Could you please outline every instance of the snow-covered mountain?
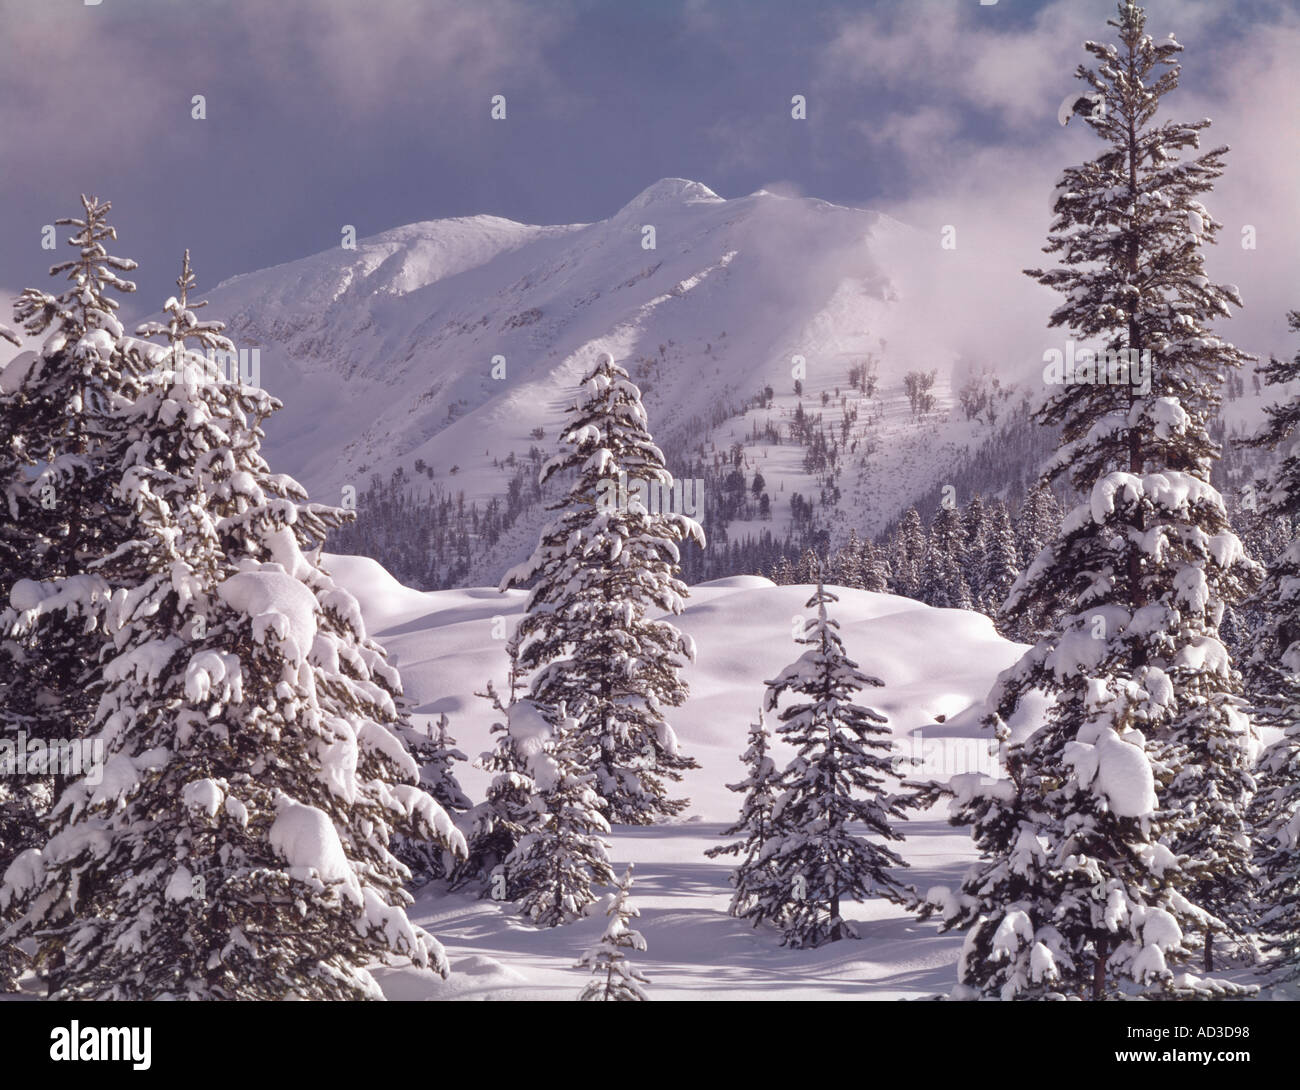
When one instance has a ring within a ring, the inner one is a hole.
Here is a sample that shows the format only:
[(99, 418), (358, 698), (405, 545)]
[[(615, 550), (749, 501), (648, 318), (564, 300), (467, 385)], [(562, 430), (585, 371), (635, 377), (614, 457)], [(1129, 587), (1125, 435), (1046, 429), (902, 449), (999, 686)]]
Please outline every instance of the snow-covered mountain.
[[(298, 477), (322, 500), (335, 503), (347, 484), (362, 492), (371, 476), (428, 465), (438, 486), (481, 503), (505, 493), (513, 460), (536, 447), (549, 454), (577, 381), (601, 349), (611, 352), (643, 388), (654, 434), (680, 477), (688, 455), (707, 463), (742, 441), (747, 477), (761, 470), (771, 497), (771, 517), (760, 528), (783, 532), (793, 492), (816, 498), (822, 486), (788, 433), (800, 373), (804, 411), (821, 415), (828, 434), (847, 438), (839, 465), (839, 502), (826, 504), (826, 522), (875, 529), (945, 477), (952, 464), (989, 436), (991, 425), (948, 413), (953, 375), (988, 362), (962, 356), (952, 331), (934, 320), (930, 273), (941, 250), (909, 228), (879, 213), (762, 192), (726, 201), (698, 182), (668, 178), (653, 184), (610, 218), (589, 224), (537, 227), (486, 216), (412, 224), (287, 264), (232, 278), (211, 292), (211, 314), (226, 321), (240, 346), (260, 348), (260, 382), (287, 405), (268, 430), (272, 465)], [(934, 412), (915, 422), (902, 386), (906, 372), (936, 370)], [(492, 577), (529, 542), (536, 519), (526, 518), (473, 575)], [(869, 358), (878, 363), (878, 385), (869, 398), (849, 387), (849, 369)], [(770, 385), (772, 397), (742, 416), (744, 405)], [(779, 445), (758, 435), (769, 422), (783, 438)], [(760, 526), (731, 526), (732, 539)]]
[[(209, 316), (225, 320), (239, 347), (259, 353), (256, 379), (286, 405), (269, 423), (266, 449), (274, 469), (297, 476), (321, 502), (345, 502), (345, 488), (355, 489), (364, 526), (367, 484), (401, 470), (417, 503), (438, 497), (511, 511), (494, 547), (479, 539), (462, 546), (456, 583), (492, 583), (532, 547), (542, 512), (519, 488), (553, 447), (578, 380), (600, 351), (610, 351), (642, 388), (653, 432), (677, 477), (708, 474), (715, 499), (724, 475), (739, 469), (747, 511), (702, 520), (713, 544), (771, 533), (779, 542), (796, 519), (795, 495), (805, 501), (802, 530), (824, 529), (836, 545), (853, 529), (872, 537), (914, 502), (931, 511), (945, 485), (963, 505), (972, 493), (1014, 490), (1035, 475), (1053, 437), (1025, 423), (1026, 399), (1042, 394), (1042, 349), (1066, 333), (1046, 331), (1051, 292), (1039, 313), (993, 313), (976, 329), (953, 312), (956, 289), (937, 241), (879, 213), (763, 191), (726, 201), (700, 182), (670, 178), (654, 183), (609, 218), (588, 224), (531, 226), (488, 215), (410, 224), (293, 262), (233, 277), (211, 291)], [(1223, 414), (1229, 436), (1255, 430), (1265, 401), (1247, 375)], [(905, 375), (934, 372), (933, 407), (918, 417), (905, 392)], [(971, 417), (958, 402), (967, 383), (989, 395), (988, 408)], [(876, 383), (851, 386), (850, 371), (867, 363)], [(1217, 481), (1245, 480), (1229, 456)], [(829, 459), (809, 449), (814, 431), (830, 444)], [(770, 501), (760, 509), (753, 487), (759, 476)], [(794, 427), (797, 410), (813, 422), (806, 433)]]

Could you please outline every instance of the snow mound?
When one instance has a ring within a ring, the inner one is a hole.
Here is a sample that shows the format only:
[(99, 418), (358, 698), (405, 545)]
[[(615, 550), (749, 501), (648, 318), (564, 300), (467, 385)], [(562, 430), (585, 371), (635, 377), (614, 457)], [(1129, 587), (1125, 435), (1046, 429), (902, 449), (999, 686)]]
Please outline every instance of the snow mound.
[(187, 808), (201, 811), (211, 817), (216, 815), (224, 800), (224, 793), (219, 785), (209, 777), (187, 783), (182, 790), (182, 802)]
[[(884, 688), (871, 690), (869, 703), (888, 717), (899, 756), (923, 756), (925, 776), (941, 779), (985, 771), (990, 764), (984, 701), (998, 673), (1018, 660), (1022, 647), (999, 637), (989, 619), (976, 613), (932, 608), (898, 596), (836, 587), (840, 601), (831, 608), (848, 650), (864, 672), (884, 680)], [(683, 670), (691, 692), (684, 706), (669, 710), (668, 718), (683, 751), (703, 766), (687, 773), (679, 791), (692, 799), (691, 814), (697, 821), (730, 820), (737, 802), (725, 785), (744, 776), (739, 758), (763, 694), (763, 683), (797, 658), (801, 648), (793, 641), (794, 619), (809, 616), (805, 606), (815, 587), (777, 586), (758, 576), (737, 576), (691, 587), (684, 613), (673, 621), (697, 645), (697, 659)], [(497, 739), (489, 729), (501, 716), (476, 695), (490, 679), (502, 688), (506, 671), (505, 643), (520, 616), (527, 594), (478, 588), (419, 593), (405, 589), (374, 561), (327, 555), (323, 562), (359, 601), (366, 627), (386, 648), (420, 717), (448, 714), (458, 746), (471, 756), (491, 749)], [(525, 700), (512, 709), (509, 729), (524, 751), (540, 759), (551, 728)], [(458, 770), (463, 787), (473, 795), (486, 787), (487, 775), (469, 766)], [(783, 742), (776, 744), (775, 759), (787, 757)], [(545, 761), (538, 760), (533, 772), (545, 775)]]
[(1120, 817), (1140, 818), (1152, 814), (1157, 806), (1153, 770), (1143, 748), (1122, 738), (1110, 727), (1094, 726), (1080, 729), (1079, 740), (1068, 744), (1064, 756), (1065, 761), (1073, 767), (1078, 781), (1106, 799), (1113, 813)]
[(521, 982), (527, 979), (524, 976), (492, 958), (484, 955), (473, 955), (452, 963), (453, 973), (479, 977), (490, 976), (503, 981)]
[(736, 575), (702, 583), (697, 586), (704, 588), (733, 589), (752, 589), (777, 586), (771, 580), (761, 576), (749, 575)]
[(308, 587), (288, 574), (278, 565), (266, 565), (261, 570), (241, 572), (227, 579), (218, 589), (218, 594), (228, 605), (253, 619), (254, 640), (262, 644), (271, 632), (280, 640), (283, 650), (295, 664), (301, 664), (310, 651), (317, 632), (316, 599)]
[(364, 613), (367, 631), (374, 631), (376, 625), (383, 627), (413, 616), (419, 616), (431, 611), (433, 605), (429, 594), (404, 586), (376, 561), (369, 557), (329, 554), (324, 565), (340, 584), (347, 587), (364, 586), (366, 595)]
[(355, 899), (359, 900), (359, 887), (334, 826), (327, 814), (320, 809), (285, 798), (280, 801), (269, 834), (270, 843), (287, 861), (295, 877), (304, 878), (314, 876), (327, 883), (341, 882), (353, 892)]

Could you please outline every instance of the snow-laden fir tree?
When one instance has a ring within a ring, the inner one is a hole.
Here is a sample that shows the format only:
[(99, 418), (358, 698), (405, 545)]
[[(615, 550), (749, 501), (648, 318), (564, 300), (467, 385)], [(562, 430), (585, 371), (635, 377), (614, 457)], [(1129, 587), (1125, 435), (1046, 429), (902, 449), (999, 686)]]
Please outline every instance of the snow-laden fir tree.
[(646, 951), (647, 945), (643, 936), (628, 925), (640, 912), (629, 902), (632, 883), (632, 867), (630, 863), (615, 891), (608, 895), (604, 909), (609, 921), (600, 941), (586, 952), (575, 967), (589, 969), (593, 978), (579, 996), (579, 1001), (647, 1001), (649, 997), (642, 986), (649, 983), (649, 979), (632, 965), (625, 951)]
[(1047, 484), (1041, 481), (1028, 491), (1018, 512), (1015, 525), (1018, 555), (1017, 567), (1023, 570), (1030, 565), (1046, 545), (1055, 540), (1058, 535), (1063, 515), (1060, 504), (1055, 494)]
[[(33, 811), (32, 800), (13, 797), (17, 768), (9, 770), (7, 779), (0, 789), (0, 870), (4, 867), (15, 852), (23, 847), (21, 830), (24, 826), (22, 816)], [(0, 944), (0, 992), (14, 991), (27, 960), (23, 951), (13, 944)], [(1, 577), (4, 586), (11, 586), (16, 577), (19, 550), (14, 547), (17, 535), (13, 535), (8, 518), (0, 517), (0, 569), (10, 574)], [(18, 462), (8, 442), (0, 451), (0, 481), (16, 485), (19, 478)], [(0, 322), (0, 339), (21, 347), (21, 339), (7, 326)], [(0, 642), (0, 663), (10, 659), (12, 652), (5, 649), (5, 642)], [(7, 506), (4, 497), (0, 495), (0, 505)], [(18, 792), (25, 794), (28, 789), (25, 784)], [(0, 377), (0, 394), (4, 388)]]
[[(19, 855), (6, 872), (0, 900), (18, 909), (7, 938), (36, 940), (39, 959), (60, 955), (50, 974), (52, 997), (109, 999), (382, 998), (369, 966), (395, 956), (446, 974), (446, 959), (437, 941), (407, 919), (409, 871), (389, 851), (392, 830), (432, 839), (463, 854), (464, 844), (444, 810), (418, 786), (418, 768), (401, 740), (400, 681), (362, 625), (359, 604), (318, 565), (318, 544), (347, 513), (310, 504), (298, 483), (270, 472), (259, 452), (262, 421), (279, 406), (264, 391), (227, 380), (214, 354), (232, 349), (216, 322), (199, 322), (187, 297), (194, 283), (187, 256), (165, 323), (148, 323), (140, 332), (165, 337), (165, 347), (119, 337), (118, 349), (140, 362), (142, 390), (106, 418), (129, 439), (115, 494), (131, 510), (130, 538), (85, 575), (31, 589), (35, 613), (93, 615), (107, 636), (93, 727), (106, 755), (102, 778), (89, 775), (65, 788), (55, 807), (48, 842)], [(186, 347), (195, 338), (210, 355)]]
[(862, 576), (862, 589), (880, 593), (887, 592), (889, 586), (890, 572), (889, 563), (882, 550), (869, 540), (864, 540), (862, 544), (860, 565)]
[[(450, 735), (448, 717), (443, 713), (435, 724), (424, 727), (413, 725), (399, 732), (420, 769), (419, 780), (421, 788), (431, 796), (459, 826), (458, 818), (472, 809), (474, 805), (461, 788), (455, 770), (455, 764), (469, 760), (457, 747), (455, 739)], [(464, 863), (439, 842), (417, 837), (412, 838), (399, 834), (394, 837), (394, 853), (411, 870), (414, 880), (421, 884), (450, 876), (459, 863)]]
[[(1026, 494), (1014, 523), (1017, 553), (1016, 574), (1026, 571), (1046, 546), (1058, 537), (1063, 517), (1061, 505), (1051, 487), (1041, 480)], [(1020, 602), (1013, 618), (1002, 611), (1010, 591), (1010, 585), (997, 603), (998, 615), (995, 623), (1017, 641), (1032, 643), (1058, 623), (1061, 615), (1059, 609), (1047, 617), (1034, 613), (1036, 603)], [(1045, 609), (1051, 603), (1041, 603)]]
[[(59, 219), (57, 224), (74, 228), (67, 240), (77, 257), (54, 265), (49, 272), (70, 282), (58, 295), (27, 288), (15, 303), (15, 316), (30, 336), (45, 335), (39, 350), (19, 353), (0, 373), (0, 744), (18, 751), (20, 740), (30, 744), (29, 754), (53, 741), (76, 740), (88, 731), (94, 704), (91, 693), (103, 638), (93, 620), (68, 609), (38, 617), (36, 587), (48, 580), (82, 580), (93, 561), (113, 551), (122, 541), (124, 515), (111, 496), (111, 468), (121, 460), (120, 437), (102, 424), (105, 409), (135, 396), (130, 364), (117, 346), (123, 330), (115, 314), (120, 304), (112, 293), (132, 293), (135, 285), (118, 275), (134, 268), (135, 262), (109, 254), (106, 244), (117, 237), (107, 218), (112, 205), (83, 195), (83, 217)], [(56, 795), (69, 780), (66, 769), (37, 768), (30, 763), (0, 778), (0, 876), (19, 852), (44, 842), (46, 815)], [(14, 985), (13, 972), (26, 961), (13, 946), (0, 946), (0, 987)]]
[(810, 584), (816, 582), (821, 565), (816, 552), (811, 548), (806, 548), (802, 553), (798, 562), (795, 566), (793, 578), (796, 584)]
[(832, 579), (835, 584), (848, 588), (861, 588), (863, 581), (862, 558), (862, 543), (858, 537), (856, 529), (851, 529), (849, 541), (835, 554), (832, 570)]
[(794, 582), (794, 569), (787, 556), (783, 555), (773, 564), (770, 574), (771, 579), (777, 586), (790, 585)]
[[(771, 811), (772, 839), (763, 856), (773, 875), (763, 894), (762, 916), (781, 920), (784, 946), (810, 947), (856, 935), (851, 924), (840, 916), (843, 902), (879, 896), (897, 903), (909, 903), (909, 892), (893, 871), (907, 865), (885, 842), (903, 840), (895, 821), (907, 819), (904, 801), (889, 791), (899, 780), (891, 760), (892, 738), (883, 715), (853, 701), (858, 692), (884, 683), (863, 673), (849, 656), (826, 605), (839, 600), (820, 583), (806, 607), (818, 610), (798, 641), (808, 649), (768, 684), (764, 705), (769, 712), (780, 708), (778, 732), (797, 752), (779, 779), (781, 791)], [(867, 836), (853, 829), (865, 825)]]
[(760, 710), (758, 722), (750, 726), (747, 748), (741, 758), (747, 770), (746, 778), (737, 783), (727, 785), (729, 790), (744, 795), (736, 822), (722, 832), (720, 836), (741, 838), (706, 850), (706, 856), (737, 855), (742, 858), (729, 876), (734, 892), (728, 910), (735, 917), (750, 920), (754, 926), (778, 913), (785, 900), (771, 862), (771, 851), (775, 844), (775, 830), (772, 814), (780, 789), (782, 777), (770, 755), (770, 739), (763, 714)]
[(529, 675), (529, 695), (540, 707), (564, 708), (581, 724), (575, 744), (582, 767), (596, 773), (596, 790), (609, 803), (609, 821), (644, 825), (684, 810), (689, 800), (669, 798), (666, 781), (676, 782), (697, 762), (681, 753), (665, 709), (682, 705), (688, 690), (678, 671), (694, 656), (694, 644), (669, 621), (650, 615), (681, 613), (687, 589), (677, 576), (681, 540), (705, 541), (696, 522), (672, 509), (673, 480), (650, 434), (639, 390), (606, 352), (583, 381), (581, 399), (573, 406), (561, 439), (565, 449), (542, 466), (542, 483), (568, 471), (575, 474), (567, 497), (552, 506), (557, 516), (543, 531), (532, 558), (506, 574), (501, 588), (532, 583), (524, 613), (513, 639), (520, 672)]
[(575, 743), (579, 737), (577, 721), (565, 715), (563, 709), (548, 715), (529, 701), (520, 701), (512, 711), (511, 730), (518, 731), (523, 713), (541, 720), (531, 734), (542, 743), (532, 753), (527, 769), (532, 791), (528, 807), (522, 818), (522, 833), (501, 865), (521, 911), (538, 926), (551, 927), (577, 920), (596, 897), (592, 887), (614, 881), (603, 836), (610, 826), (601, 813), (602, 801), (592, 786), (595, 774), (582, 772)]
[(969, 584), (966, 579), (962, 564), (957, 556), (932, 553), (933, 566), (930, 570), (926, 589), (923, 593), (923, 600), (936, 607), (970, 610), (974, 608), (974, 598)]
[(968, 550), (966, 543), (967, 530), (960, 511), (955, 506), (945, 502), (936, 513), (931, 523), (923, 561), (918, 570), (917, 597), (928, 604), (938, 607), (970, 609), (973, 605), (973, 595), (966, 577)]
[(981, 496), (977, 493), (972, 498), (963, 515), (963, 543), (961, 556), (963, 571), (973, 603), (980, 603), (985, 595), (985, 587), (988, 577), (986, 569), (986, 555), (988, 548), (988, 538), (991, 531), (990, 513)]
[(956, 506), (945, 503), (941, 505), (931, 521), (929, 532), (929, 546), (928, 551), (931, 569), (939, 568), (946, 562), (954, 560), (959, 566), (965, 554), (965, 529), (960, 511)]
[[(1278, 980), (1300, 979), (1300, 537), (1294, 537), (1269, 558), (1267, 574), (1254, 603), (1262, 619), (1254, 637), (1254, 649), (1247, 666), (1253, 715), (1260, 722), (1284, 732), (1261, 756), (1256, 772), (1258, 790), (1249, 813), (1257, 843), (1256, 860), (1262, 872), (1258, 896), (1262, 909), (1259, 920), (1267, 949), (1283, 966)], [(1267, 419), (1255, 443), (1278, 452), (1277, 461), (1256, 488), (1260, 516), (1272, 523), (1282, 519), (1292, 525), (1300, 513), (1300, 398), (1294, 395), (1266, 408)], [(1290, 360), (1271, 359), (1263, 369), (1264, 381), (1280, 393), (1300, 380), (1300, 351)], [(1300, 332), (1300, 310), (1289, 313), (1290, 328)]]
[(985, 612), (996, 614), (1006, 599), (1019, 573), (1016, 542), (1006, 506), (1000, 500), (991, 505), (988, 534), (986, 538), (983, 568), (984, 576), (984, 587), (980, 607)]
[(480, 754), (474, 765), (492, 775), (483, 799), (463, 814), (460, 822), (468, 844), (467, 859), (456, 867), (451, 876), (451, 889), (476, 885), (481, 896), (500, 901), (517, 899), (522, 889), (510, 879), (503, 865), (528, 827), (533, 810), (534, 781), (530, 770), (550, 733), (550, 724), (536, 712), (531, 702), (518, 698), (519, 683), (512, 652), (507, 696), (504, 700), (491, 681), (479, 696), (488, 701), (499, 715), (489, 732), (497, 738), (492, 750)]
[[(1102, 490), (1123, 489), (1133, 501), (1119, 520), (1128, 540), (1121, 594), (1135, 613), (1129, 659), (1133, 667), (1163, 669), (1176, 694), (1153, 737), (1170, 769), (1162, 777), (1162, 806), (1179, 815), (1171, 847), (1188, 854), (1193, 896), (1241, 937), (1241, 909), (1250, 884), (1250, 849), (1244, 814), (1252, 791), (1253, 730), (1243, 711), (1242, 684), (1217, 631), (1227, 605), (1243, 598), (1259, 575), (1231, 528), (1222, 498), (1205, 484), (1220, 450), (1208, 432), (1222, 399), (1220, 383), (1248, 358), (1215, 334), (1209, 324), (1242, 303), (1235, 286), (1212, 284), (1204, 274), (1204, 246), (1214, 243), (1219, 227), (1199, 199), (1222, 173), (1225, 146), (1191, 158), (1209, 121), (1154, 123), (1161, 99), (1177, 87), (1179, 45), (1171, 36), (1157, 43), (1146, 33), (1143, 9), (1121, 2), (1118, 23), (1120, 46), (1088, 44), (1100, 64), (1098, 73), (1081, 66), (1078, 74), (1094, 88), (1086, 121), (1110, 147), (1098, 160), (1066, 172), (1057, 188), (1058, 221), (1045, 251), (1062, 254), (1066, 267), (1029, 274), (1069, 296), (1051, 322), (1074, 330), (1079, 339), (1100, 338), (1111, 353), (1106, 378), (1123, 376), (1126, 351), (1129, 377), (1118, 399), (1095, 395), (1098, 387), (1077, 383), (1046, 409), (1045, 420), (1063, 425), (1065, 441), (1054, 468), (1070, 463), (1073, 483), (1081, 489), (1108, 469), (1144, 477), (1134, 497), (1132, 477), (1100, 482)], [(1212, 969), (1213, 927), (1205, 935), (1204, 964)]]
[[(953, 820), (974, 825), (983, 861), (948, 906), (952, 925), (971, 929), (960, 983), (979, 994), (1028, 997), (1050, 993), (1100, 999), (1142, 988), (1188, 994), (1212, 987), (1181, 971), (1193, 930), (1203, 932), (1206, 948), (1226, 921), (1189, 900), (1197, 896), (1217, 906), (1247, 874), (1249, 861), (1242, 816), (1249, 792), (1250, 728), (1240, 708), (1240, 680), (1216, 632), (1225, 603), (1240, 596), (1253, 573), (1208, 476), (1218, 450), (1207, 429), (1219, 402), (1218, 377), (1244, 358), (1208, 328), (1239, 296), (1204, 277), (1202, 249), (1219, 230), (1197, 198), (1219, 177), (1224, 148), (1188, 159), (1207, 123), (1154, 122), (1162, 98), (1176, 87), (1178, 42), (1147, 36), (1140, 7), (1119, 4), (1119, 45), (1085, 43), (1100, 66), (1077, 71), (1092, 90), (1083, 117), (1107, 146), (1097, 159), (1067, 170), (1056, 188), (1048, 252), (1061, 255), (1062, 266), (1029, 274), (1066, 295), (1049, 322), (1107, 353), (1092, 374), (1055, 375), (1038, 419), (1061, 428), (1061, 445), (1045, 477), (1066, 477), (1086, 498), (1016, 582), (1006, 606), (1010, 617), (1058, 618), (1019, 663), (1001, 675), (989, 699), (1014, 790), (957, 808)], [(1024, 747), (1012, 746), (1006, 724), (1021, 719), (1045, 692), (1053, 701)], [(1006, 961), (1022, 956), (1038, 962), (1009, 979)], [(1039, 858), (1028, 868), (1018, 866), (1036, 842)], [(989, 942), (1004, 925), (1016, 939)], [(1145, 795), (1149, 776), (1160, 795)]]
[(919, 599), (922, 593), (926, 569), (928, 548), (925, 529), (918, 511), (913, 506), (904, 514), (895, 533), (892, 544), (892, 578), (891, 589), (901, 596)]
[(1175, 975), (1172, 968), (1191, 955), (1186, 931), (1204, 924), (1205, 916), (1181, 895), (1180, 860), (1162, 843), (1166, 826), (1158, 811), (1154, 773), (1141, 729), (1160, 705), (1130, 681), (1093, 679), (1079, 707), (1077, 729), (1064, 732), (1051, 720), (1020, 744), (1012, 744), (1009, 730), (1000, 723), (997, 737), (1006, 777), (992, 780), (970, 773), (916, 795), (920, 805), (950, 794), (952, 823), (969, 826), (980, 855), (957, 892), (942, 887), (928, 891), (922, 917), (939, 914), (943, 930), (966, 931), (953, 998), (1006, 1000), (1121, 997), (1123, 980), (1150, 991), (1186, 997), (1229, 993), (1233, 990)]

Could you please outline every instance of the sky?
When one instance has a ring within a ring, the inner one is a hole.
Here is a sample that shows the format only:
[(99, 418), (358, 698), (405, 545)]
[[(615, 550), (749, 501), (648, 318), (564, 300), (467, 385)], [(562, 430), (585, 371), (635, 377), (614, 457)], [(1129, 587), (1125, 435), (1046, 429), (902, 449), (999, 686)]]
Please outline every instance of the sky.
[[(938, 242), (943, 227), (955, 227), (953, 319), (978, 321), (993, 308), (1043, 308), (1042, 295), (1018, 270), (1040, 262), (1052, 185), (1063, 167), (1096, 154), (1096, 138), (1080, 123), (1061, 128), (1056, 117), (1088, 38), (1109, 39), (1114, 0), (889, 0), (840, 4), (812, 0), (76, 0), (0, 0), (0, 294), (41, 282), (53, 256), (40, 248), (42, 226), (77, 210), (80, 192), (112, 199), (121, 255), (141, 261), (139, 307), (167, 296), (183, 248), (191, 248), (201, 286), (338, 245), (344, 224), (364, 236), (413, 221), (487, 213), (533, 223), (587, 222), (609, 216), (659, 177), (689, 177), (730, 198), (762, 188), (888, 212)], [(1247, 351), (1287, 351), (1285, 312), (1300, 305), (1300, 201), (1295, 200), (1300, 172), (1300, 0), (1150, 0), (1148, 30), (1184, 43), (1182, 87), (1169, 99), (1170, 117), (1214, 119), (1208, 141), (1232, 146), (1227, 172), (1206, 204), (1226, 229), (1208, 263), (1213, 278), (1240, 284), (1248, 307), (1231, 332)], [(807, 119), (790, 116), (794, 94), (806, 96)], [(491, 118), (492, 96), (505, 95), (506, 119)], [(1245, 225), (1254, 227), (1256, 248), (1239, 245)], [(194, 95), (204, 95), (205, 118), (192, 117)]]

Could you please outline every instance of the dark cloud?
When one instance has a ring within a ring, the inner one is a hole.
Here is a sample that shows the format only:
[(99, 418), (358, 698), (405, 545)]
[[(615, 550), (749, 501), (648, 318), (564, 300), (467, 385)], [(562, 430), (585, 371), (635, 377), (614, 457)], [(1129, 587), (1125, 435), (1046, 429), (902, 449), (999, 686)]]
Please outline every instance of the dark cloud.
[[(40, 226), (75, 209), (82, 190), (113, 198), (122, 253), (140, 260), (141, 310), (166, 297), (181, 248), (192, 247), (202, 284), (334, 246), (345, 223), (364, 235), (416, 220), (489, 212), (529, 222), (560, 223), (602, 219), (660, 176), (696, 177), (726, 197), (766, 188), (889, 212), (935, 242), (946, 224), (959, 230), (944, 284), (948, 320), (977, 330), (984, 356), (1024, 355), (1039, 340), (1049, 302), (1018, 271), (1039, 259), (1051, 185), (1062, 166), (1090, 152), (1082, 125), (1060, 130), (1055, 116), (1087, 37), (1104, 38), (1113, 0), (980, 4), (922, 0), (876, 5), (735, 0), (371, 0), (102, 0), (0, 0), (0, 282), (8, 291), (39, 280), (52, 255), (39, 249)], [(1267, 0), (1151, 0), (1152, 32), (1176, 31), (1186, 47), (1184, 87), (1171, 104), (1182, 116), (1214, 116), (1213, 139), (1234, 145), (1227, 175), (1209, 203), (1230, 229), (1210, 264), (1215, 276), (1240, 282), (1250, 310), (1233, 331), (1245, 348), (1284, 345), (1284, 312), (1295, 277), (1297, 119), (1291, 103), (1300, 75), (1300, 21), (1291, 5)], [(1230, 241), (1245, 223), (1256, 225), (1260, 248), (1243, 252)], [(490, 121), (489, 98), (506, 94), (508, 121)], [(807, 95), (808, 120), (791, 119), (790, 98)], [(208, 120), (189, 117), (194, 94), (206, 95)], [(1016, 316), (989, 329), (987, 313)]]

